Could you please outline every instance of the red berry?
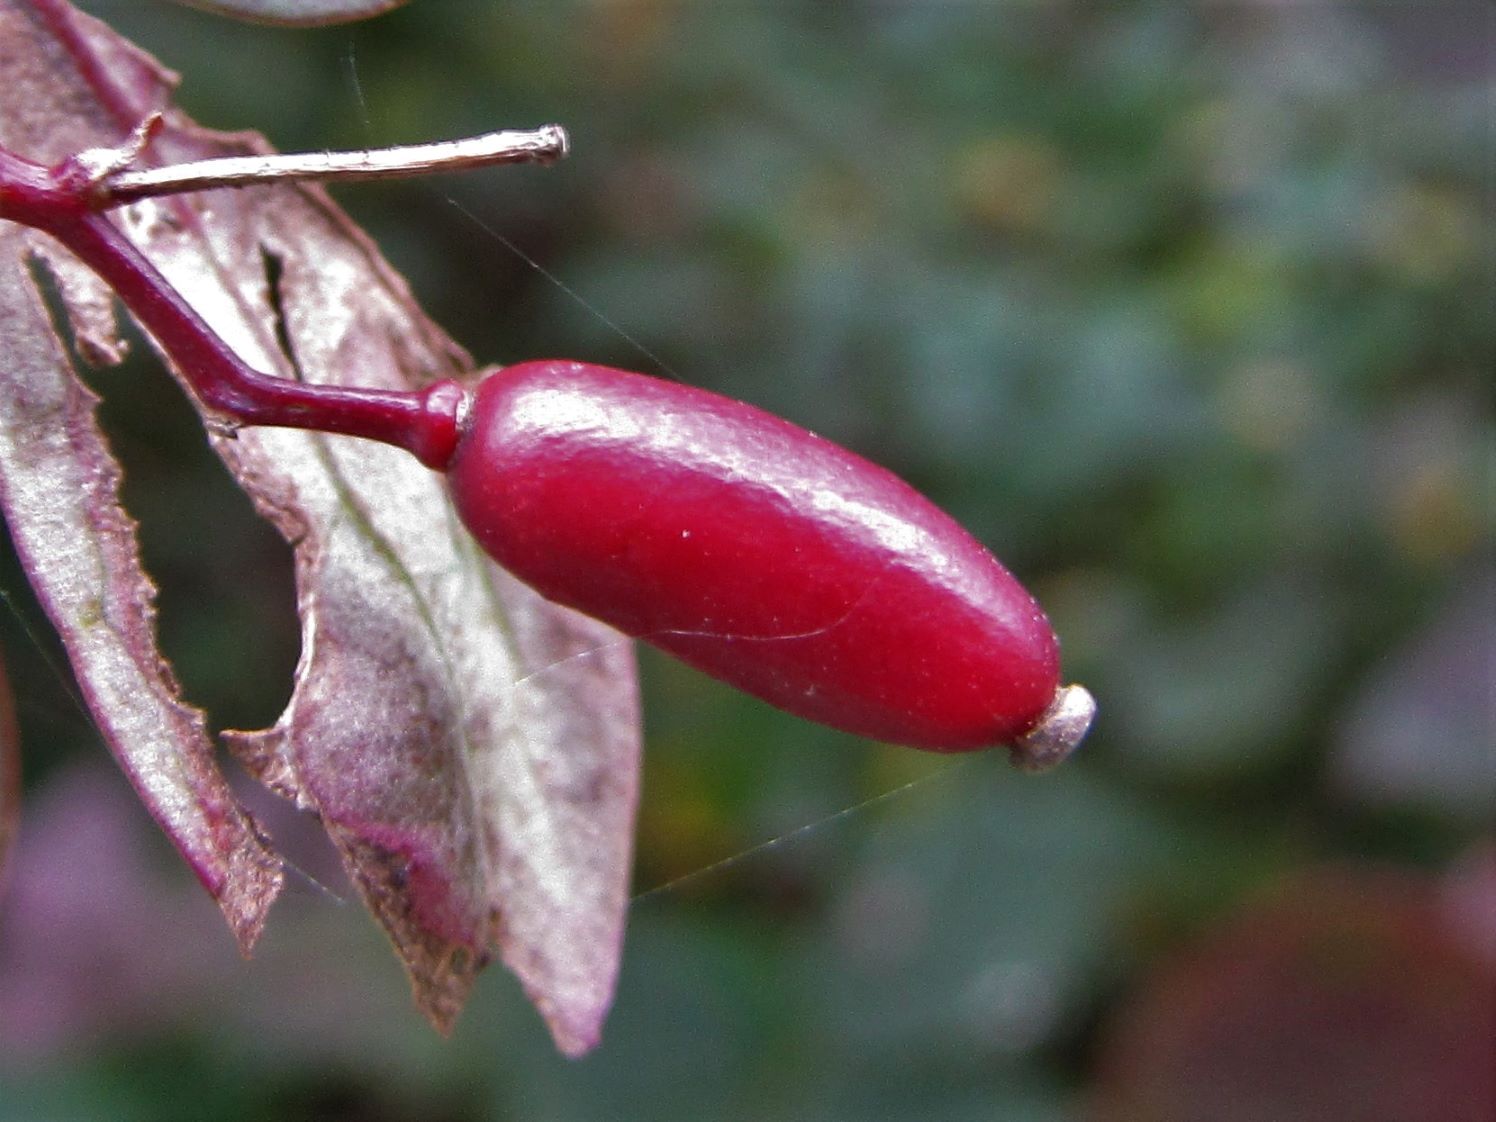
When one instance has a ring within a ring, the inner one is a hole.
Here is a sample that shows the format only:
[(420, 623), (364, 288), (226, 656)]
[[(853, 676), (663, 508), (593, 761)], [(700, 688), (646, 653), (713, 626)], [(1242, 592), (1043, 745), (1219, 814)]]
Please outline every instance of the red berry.
[(1060, 756), (1085, 732), (1058, 684), (1058, 644), (1040, 607), (997, 560), (951, 518), (886, 470), (762, 410), (703, 391), (641, 375), (567, 360), (518, 364), (488, 377), (478, 388), (448, 475), (461, 519), (494, 559), (548, 598), (598, 618), (786, 711), (861, 735), (933, 750), (973, 750), (1031, 735), (1038, 753), (1055, 753), (1050, 709), (1066, 709)]

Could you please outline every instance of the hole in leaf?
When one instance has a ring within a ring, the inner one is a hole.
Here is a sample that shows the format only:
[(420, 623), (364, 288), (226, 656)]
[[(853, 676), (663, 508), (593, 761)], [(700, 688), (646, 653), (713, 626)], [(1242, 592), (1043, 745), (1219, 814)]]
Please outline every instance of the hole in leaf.
[(267, 299), (274, 317), (274, 332), (277, 345), (295, 372), (297, 380), (304, 381), (295, 348), (288, 327), (281, 282), (284, 272), (284, 265), (280, 256), (262, 245), (261, 256), (266, 277)]
[(114, 456), (123, 468), (122, 503), (137, 523), (143, 564), (157, 586), (158, 647), (177, 672), (186, 700), (208, 711), (210, 727), (255, 729), (273, 723), (287, 701), (300, 647), (291, 552), (272, 527), (263, 521), (210, 448), (198, 414), (132, 323), (125, 326), (130, 355), (117, 367), (97, 370), (80, 361), (56, 289), (43, 267), (35, 270), (56, 330), (73, 355), (75, 372), (102, 400), (97, 417)]

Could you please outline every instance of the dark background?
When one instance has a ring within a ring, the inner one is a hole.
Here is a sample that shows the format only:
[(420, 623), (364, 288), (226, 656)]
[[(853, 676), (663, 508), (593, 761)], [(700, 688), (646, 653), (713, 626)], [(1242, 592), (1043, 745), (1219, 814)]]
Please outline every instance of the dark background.
[[(19, 860), (0, 912), (0, 1119), (1263, 1119), (1490, 1119), (1496, 948), (1496, 861), (1489, 832), (1496, 736), (1496, 570), (1492, 567), (1496, 17), (1485, 4), (758, 2), (423, 0), (367, 24), (312, 31), (256, 29), (167, 4), (101, 0), (85, 5), (184, 75), (180, 103), (206, 125), (260, 129), (282, 150), (375, 146), (560, 121), (575, 149), (562, 166), (337, 190), (446, 328), (484, 363), (563, 355), (669, 375), (758, 403), (895, 468), (970, 526), (1043, 601), (1102, 715), (1081, 757), (1044, 779), (1018, 776), (996, 755), (951, 760), (868, 744), (785, 717), (646, 652), (647, 758), (634, 907), (619, 999), (599, 1052), (578, 1064), (558, 1059), (513, 982), (488, 974), (452, 1041), (440, 1041), (411, 1007), (398, 966), (361, 910), (301, 885), (277, 909), (255, 962), (240, 964), (214, 911), (108, 765), (10, 551), (3, 553), (3, 644), (19, 698), (27, 791)], [(286, 699), (297, 646), (287, 552), (227, 481), (170, 380), (143, 358), (95, 377), (162, 599), (162, 639), (191, 697), (222, 727), (270, 724)]]

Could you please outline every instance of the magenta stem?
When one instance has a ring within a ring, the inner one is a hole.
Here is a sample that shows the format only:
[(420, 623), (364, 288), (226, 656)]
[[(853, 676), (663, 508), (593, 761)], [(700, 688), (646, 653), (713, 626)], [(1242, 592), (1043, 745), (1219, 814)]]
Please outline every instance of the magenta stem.
[(87, 171), (70, 161), (49, 169), (0, 149), (0, 217), (38, 228), (54, 236), (101, 277), (165, 351), (204, 408), (237, 424), (289, 427), (356, 436), (402, 447), (432, 469), (444, 470), (456, 445), (466, 393), (455, 381), (443, 380), (417, 392), (306, 384), (264, 374), (251, 368), (222, 340), (138, 248), (99, 209)]

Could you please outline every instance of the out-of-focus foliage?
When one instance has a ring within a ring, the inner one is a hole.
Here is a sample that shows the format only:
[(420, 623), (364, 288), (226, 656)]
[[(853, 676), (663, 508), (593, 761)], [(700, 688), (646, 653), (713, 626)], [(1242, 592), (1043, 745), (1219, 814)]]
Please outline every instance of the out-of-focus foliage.
[(1176, 1120), (1273, 1118), (1277, 1122), (1318, 1122), (1323, 1119), (1459, 1121), (1489, 1116), (1492, 1103), (1491, 966), (1460, 920), (1465, 891), (1489, 894), (1496, 883), (1451, 884), (1444, 892), (1405, 874), (1338, 865), (1278, 886), (1167, 965), (1126, 1015), (1103, 1054), (1099, 1084), (1103, 1118)]
[[(559, 1061), (508, 983), (490, 978), (449, 1044), (429, 1037), (367, 925), (310, 891), (287, 903), (255, 963), (241, 966), (137, 812), (109, 811), (119, 783), (70, 770), (98, 754), (38, 649), (6, 621), (30, 785), (10, 895), (0, 906), (0, 1117), (282, 1118), (1061, 1119), (1101, 1111), (1129, 1081), (1102, 1058), (1135, 1055), (1127, 1034), (1169, 1022), (1172, 980), (1232, 936), (1280, 881), (1327, 903), (1378, 865), (1448, 901), (1429, 943), (1496, 940), (1482, 830), (1493, 805), (1492, 430), (1495, 17), (1486, 5), (743, 3), (418, 3), (370, 23), (312, 32), (268, 32), (177, 9), (100, 0), (88, 6), (184, 73), (183, 106), (210, 125), (261, 128), (283, 149), (400, 142), (557, 120), (571, 128), (575, 154), (561, 166), (339, 191), (450, 332), (486, 360), (569, 355), (667, 374), (756, 401), (895, 467), (971, 525), (1043, 599), (1102, 715), (1086, 752), (1051, 778), (1019, 778), (990, 758), (951, 761), (873, 747), (778, 716), (660, 658), (646, 660), (648, 743), (638, 882), (644, 891), (909, 782), (917, 785), (708, 874), (646, 895), (634, 905), (621, 992), (601, 1050), (581, 1065)], [(295, 656), (286, 560), (210, 465), (164, 377), (143, 364), (100, 378), (163, 599), (163, 636), (192, 697), (228, 726), (273, 719)], [(1359, 920), (1310, 964), (1375, 1026), (1321, 1070), (1341, 1082), (1403, 1061), (1420, 1040), (1399, 1036), (1355, 969), (1386, 942)], [(44, 953), (97, 882), (137, 886), (91, 918), (97, 950)], [(1285, 1118), (1288, 1078), (1244, 1085), (1237, 1118)], [(68, 815), (111, 824), (119, 833), (59, 855), (47, 832)], [(1314, 1071), (1313, 1040), (1290, 1053)]]
[(20, 797), (19, 735), (14, 714), (14, 701), (4, 663), (0, 660), (0, 896), (3, 896), (6, 879), (7, 864), (16, 829)]

